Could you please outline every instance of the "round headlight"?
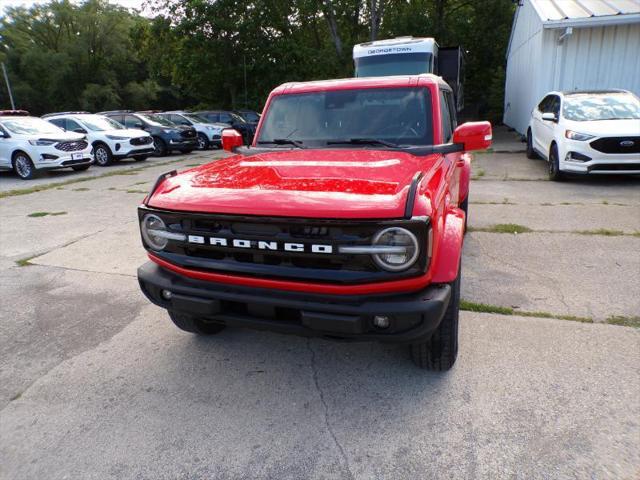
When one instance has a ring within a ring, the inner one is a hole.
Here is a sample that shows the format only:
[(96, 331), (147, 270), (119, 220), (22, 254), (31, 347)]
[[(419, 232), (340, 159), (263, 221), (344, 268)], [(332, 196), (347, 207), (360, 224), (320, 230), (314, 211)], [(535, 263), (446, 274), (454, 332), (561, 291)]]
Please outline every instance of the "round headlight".
[(400, 271), (408, 269), (417, 260), (419, 253), (419, 247), (417, 238), (412, 232), (404, 228), (396, 227), (391, 227), (380, 231), (373, 237), (373, 245), (393, 247), (402, 247), (393, 252), (385, 253), (377, 253), (373, 255), (373, 259), (378, 266), (389, 271)]
[(167, 246), (168, 240), (166, 237), (155, 235), (154, 232), (162, 231), (166, 231), (166, 226), (163, 220), (159, 217), (153, 214), (146, 214), (141, 222), (141, 232), (145, 241), (150, 248), (154, 250), (162, 250)]

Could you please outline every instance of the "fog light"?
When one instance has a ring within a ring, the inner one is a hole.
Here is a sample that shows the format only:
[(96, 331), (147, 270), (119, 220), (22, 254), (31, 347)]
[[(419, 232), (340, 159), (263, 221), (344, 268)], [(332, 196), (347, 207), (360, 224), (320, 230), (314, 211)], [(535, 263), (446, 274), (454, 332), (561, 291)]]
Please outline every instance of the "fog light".
[(161, 293), (162, 297), (166, 300), (171, 300), (172, 296), (172, 292), (168, 290), (162, 290)]
[(378, 316), (374, 316), (373, 321), (374, 326), (381, 329), (385, 329), (389, 327), (390, 325), (390, 317), (386, 316), (376, 315)]

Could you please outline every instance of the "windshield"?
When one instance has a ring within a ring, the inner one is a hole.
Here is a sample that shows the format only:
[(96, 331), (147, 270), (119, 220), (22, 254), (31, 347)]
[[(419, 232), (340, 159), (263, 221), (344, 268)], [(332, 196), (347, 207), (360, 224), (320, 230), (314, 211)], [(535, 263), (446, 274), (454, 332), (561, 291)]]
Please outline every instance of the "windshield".
[(96, 116), (91, 116), (81, 117), (80, 119), (85, 125), (89, 129), (93, 131), (104, 131), (120, 129), (126, 128), (119, 123), (107, 117), (95, 115)]
[(63, 130), (49, 122), (36, 117), (26, 117), (22, 118), (3, 119), (1, 122), (4, 127), (12, 133), (17, 134), (33, 135), (44, 134), (51, 134), (56, 135), (64, 132)]
[(613, 94), (577, 94), (564, 96), (563, 115), (566, 119), (576, 121), (618, 120), (625, 119), (640, 119), (640, 99), (634, 95), (626, 93), (617, 93)]
[(157, 126), (176, 127), (176, 124), (159, 115), (151, 114), (137, 114), (141, 117), (148, 121), (148, 122)]
[(429, 145), (433, 142), (430, 92), (424, 88), (377, 88), (371, 89), (345, 90), (281, 95), (273, 98), (263, 121), (258, 143), (268, 143), (278, 139), (296, 140), (308, 146), (324, 146), (333, 141), (354, 139), (375, 139), (397, 144), (412, 145)]
[(394, 75), (415, 75), (425, 73), (431, 73), (432, 53), (421, 52), (419, 53), (414, 53), (387, 55), (378, 55), (366, 57), (361, 57), (354, 60), (356, 72), (356, 77), (393, 76)]

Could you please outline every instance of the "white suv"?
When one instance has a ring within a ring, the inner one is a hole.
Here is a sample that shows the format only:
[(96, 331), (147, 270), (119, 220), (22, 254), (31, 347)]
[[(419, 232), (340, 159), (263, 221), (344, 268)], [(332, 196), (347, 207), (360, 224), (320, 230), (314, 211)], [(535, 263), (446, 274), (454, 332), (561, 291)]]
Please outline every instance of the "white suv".
[(548, 161), (549, 179), (554, 180), (562, 179), (563, 173), (588, 174), (640, 174), (640, 99), (632, 93), (624, 90), (600, 91), (549, 92), (532, 112), (527, 134), (527, 157), (534, 158), (538, 155)]
[(149, 133), (139, 129), (128, 129), (114, 120), (102, 115), (92, 114), (88, 112), (63, 112), (48, 114), (41, 117), (65, 130), (86, 134), (90, 143), (94, 149), (95, 163), (100, 166), (107, 166), (114, 161), (130, 157), (138, 161), (146, 160), (154, 151), (153, 138)]
[(164, 112), (157, 114), (175, 123), (181, 125), (192, 126), (197, 131), (198, 143), (198, 148), (204, 150), (212, 146), (219, 148), (221, 147), (221, 137), (223, 129), (230, 128), (230, 125), (222, 123), (212, 123), (205, 118), (200, 117), (196, 114), (182, 111), (172, 111), (170, 112)]
[(14, 170), (20, 178), (27, 180), (35, 177), (38, 170), (60, 169), (69, 167), (76, 171), (88, 169), (93, 161), (93, 155), (92, 148), (85, 135), (73, 132), (66, 132), (54, 125), (39, 118), (30, 116), (27, 111), (0, 111), (0, 169), (7, 170)]

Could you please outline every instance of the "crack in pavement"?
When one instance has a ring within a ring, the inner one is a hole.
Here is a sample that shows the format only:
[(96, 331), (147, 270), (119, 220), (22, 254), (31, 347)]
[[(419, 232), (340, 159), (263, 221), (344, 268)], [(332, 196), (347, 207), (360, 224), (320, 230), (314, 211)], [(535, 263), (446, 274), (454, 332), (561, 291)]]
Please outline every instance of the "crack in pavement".
[(319, 395), (322, 404), (324, 408), (324, 419), (326, 428), (339, 451), (342, 457), (348, 476), (347, 478), (353, 479), (355, 478), (351, 470), (345, 450), (340, 443), (337, 438), (329, 420), (329, 408), (324, 397), (324, 393), (318, 382), (318, 375), (315, 352), (311, 345), (311, 339), (307, 338), (307, 347), (311, 354), (311, 367), (313, 375), (313, 379), (315, 387)]
[(571, 315), (572, 313), (570, 308), (567, 303), (564, 295), (560, 289), (553, 289), (549, 284), (555, 284), (554, 279), (534, 270), (522, 267), (521, 265), (515, 265), (506, 261), (502, 258), (499, 259), (495, 256), (490, 254), (483, 244), (483, 243), (480, 237), (474, 237), (483, 253), (488, 257), (497, 262), (500, 262), (512, 268), (517, 271), (523, 271), (546, 281), (542, 284), (553, 294), (550, 296), (557, 298), (564, 306), (566, 310), (566, 314)]

